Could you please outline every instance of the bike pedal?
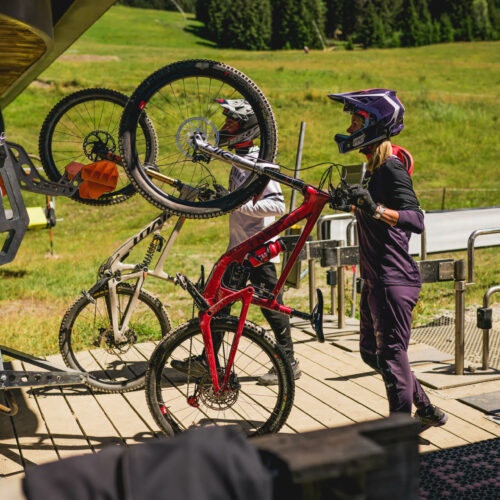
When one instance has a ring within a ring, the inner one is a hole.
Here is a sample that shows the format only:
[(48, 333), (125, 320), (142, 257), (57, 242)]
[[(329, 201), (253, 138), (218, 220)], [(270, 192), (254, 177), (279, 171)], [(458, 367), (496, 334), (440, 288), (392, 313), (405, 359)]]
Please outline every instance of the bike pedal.
[(272, 292), (262, 288), (254, 287), (254, 292), (257, 297), (257, 298), (267, 300), (274, 298)]
[(312, 312), (311, 317), (311, 323), (312, 327), (316, 333), (317, 339), (320, 343), (324, 343), (325, 341), (323, 329), (323, 295), (320, 289), (317, 289), (317, 303)]

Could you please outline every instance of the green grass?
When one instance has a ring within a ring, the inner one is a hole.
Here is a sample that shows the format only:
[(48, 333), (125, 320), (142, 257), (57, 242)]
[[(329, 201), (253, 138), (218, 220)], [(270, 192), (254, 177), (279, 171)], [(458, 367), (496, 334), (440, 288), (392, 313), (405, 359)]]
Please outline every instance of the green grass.
[[(314, 51), (252, 52), (219, 49), (197, 35), (200, 25), (191, 18), (186, 21), (178, 13), (137, 9), (115, 6), (107, 13), (33, 84), (4, 111), (9, 139), (21, 144), (30, 152), (37, 152), (39, 131), (45, 115), (66, 94), (88, 87), (109, 87), (129, 94), (152, 71), (177, 60), (195, 58), (208, 58), (222, 61), (243, 71), (261, 87), (274, 109), (279, 129), (279, 162), (294, 167), (300, 121), (307, 122), (302, 166), (327, 161), (358, 164), (363, 158), (356, 152), (341, 157), (333, 140), (334, 134), (347, 129), (348, 119), (339, 106), (325, 97), (327, 93), (374, 87), (396, 88), (406, 108), (405, 129), (395, 142), (411, 151), (415, 160), (414, 186), (425, 209), (441, 209), (443, 187), (447, 188), (446, 209), (499, 204), (500, 178), (497, 173), (500, 150), (498, 138), (500, 66), (500, 42), (442, 44), (411, 49)], [(0, 342), (37, 354), (58, 352), (57, 334), (63, 314), (82, 289), (93, 285), (98, 266), (125, 239), (149, 221), (159, 211), (137, 196), (117, 207), (92, 208), (63, 199), (57, 200), (57, 216), (64, 219), (54, 229), (54, 242), (57, 259), (45, 257), (49, 246), (48, 231), (28, 232), (15, 262), (0, 269)], [(168, 273), (183, 272), (195, 279), (202, 263), (208, 272), (227, 245), (227, 217), (203, 222), (187, 221), (167, 263)], [(468, 291), (468, 303), (479, 303), (486, 287), (500, 283), (500, 276), (497, 249), (477, 251), (478, 284)], [(173, 323), (178, 324), (191, 316), (191, 301), (185, 292), (166, 283), (149, 280), (145, 287), (165, 300)], [(425, 285), (417, 311), (417, 320), (424, 321), (441, 308), (453, 308), (453, 285)], [(287, 303), (303, 310), (308, 310), (307, 284), (290, 294)], [(320, 179), (322, 168), (305, 171), (302, 178), (313, 184)], [(27, 205), (44, 203), (41, 196), (26, 194)], [(250, 318), (262, 322), (260, 312), (253, 310)], [(325, 272), (317, 270), (323, 281)]]

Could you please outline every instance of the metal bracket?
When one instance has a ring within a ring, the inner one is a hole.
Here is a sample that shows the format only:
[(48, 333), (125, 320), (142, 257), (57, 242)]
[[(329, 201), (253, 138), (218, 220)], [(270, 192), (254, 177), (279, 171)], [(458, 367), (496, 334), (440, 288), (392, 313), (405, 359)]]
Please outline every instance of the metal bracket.
[(19, 181), (17, 177), (12, 156), (5, 142), (0, 137), (0, 176), (6, 191), (6, 195), (11, 207), (11, 216), (7, 218), (1, 195), (0, 196), (0, 233), (4, 232), (8, 233), (0, 250), (0, 266), (8, 263), (12, 261), (16, 255), (27, 229), (29, 223), (29, 219), (23, 198), (20, 191)]
[(454, 280), (454, 259), (437, 259), (435, 260), (431, 260), (417, 261), (420, 271), (422, 283), (429, 283), (446, 281), (450, 281)]
[(84, 372), (72, 371), (53, 371), (49, 372), (43, 371), (22, 371), (6, 370), (0, 373), (0, 390), (10, 388), (27, 387), (55, 386), (59, 385), (82, 384), (87, 376)]
[[(320, 241), (320, 257), (320, 263), (322, 267), (337, 267), (353, 265), (357, 265), (359, 262), (359, 248), (356, 246), (345, 247), (347, 246), (338, 246), (332, 247), (329, 245), (325, 245), (323, 241)], [(335, 242), (337, 246), (339, 242)]]
[(40, 175), (25, 151), (20, 145), (6, 141), (12, 161), (13, 167), (19, 181), (20, 188), (27, 191), (52, 196), (65, 196), (70, 197), (74, 195), (82, 181), (79, 173), (73, 180), (70, 180), (64, 175), (58, 183), (51, 181), (44, 178)]

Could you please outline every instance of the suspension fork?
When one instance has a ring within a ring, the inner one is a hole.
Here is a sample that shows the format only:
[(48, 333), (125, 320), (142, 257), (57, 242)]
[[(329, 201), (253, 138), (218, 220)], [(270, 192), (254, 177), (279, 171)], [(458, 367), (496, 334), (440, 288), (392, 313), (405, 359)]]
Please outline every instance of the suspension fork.
[[(244, 289), (228, 295), (213, 305), (208, 310), (199, 312), (199, 320), (205, 347), (205, 351), (212, 381), (214, 390), (216, 394), (225, 389), (229, 379), (243, 329), (254, 290), (251, 286)], [(222, 383), (223, 384), (219, 384), (216, 362), (210, 323), (215, 314), (229, 304), (239, 300), (242, 302), (242, 308), (236, 333), (231, 348)]]
[(122, 318), (119, 318), (119, 313), (117, 293), (117, 281), (113, 278), (108, 281), (109, 294), (106, 298), (106, 306), (109, 318), (110, 318), (115, 342), (124, 342), (126, 339), (125, 333), (128, 328), (131, 315), (135, 308), (138, 302), (138, 298), (144, 282), (147, 272), (142, 272), (138, 277), (135, 285), (134, 292), (127, 304)]

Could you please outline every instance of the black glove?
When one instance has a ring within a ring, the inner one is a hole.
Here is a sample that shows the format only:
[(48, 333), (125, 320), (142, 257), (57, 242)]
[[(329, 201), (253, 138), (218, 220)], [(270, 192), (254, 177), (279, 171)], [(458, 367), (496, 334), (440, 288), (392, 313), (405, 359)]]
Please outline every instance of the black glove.
[(377, 208), (377, 204), (373, 200), (368, 190), (364, 188), (360, 185), (354, 185), (349, 188), (350, 194), (350, 203), (360, 209), (371, 217), (375, 214)]

